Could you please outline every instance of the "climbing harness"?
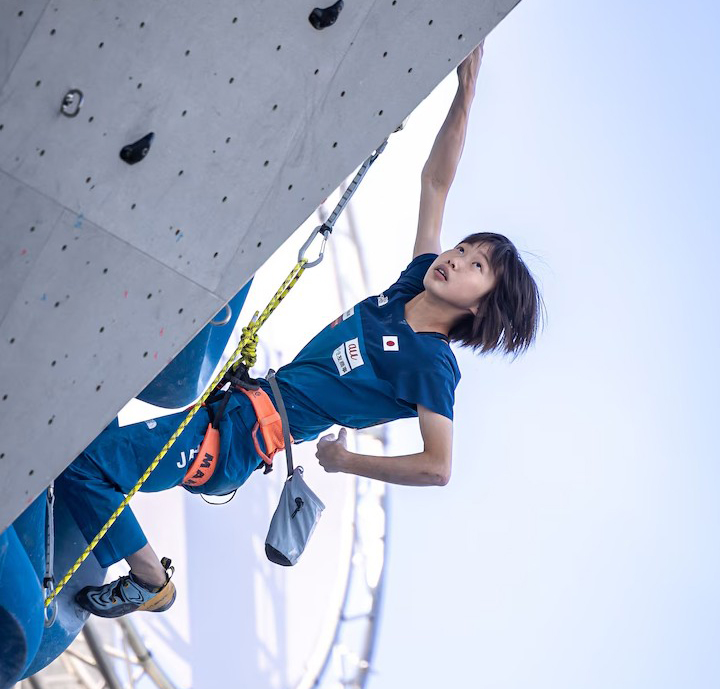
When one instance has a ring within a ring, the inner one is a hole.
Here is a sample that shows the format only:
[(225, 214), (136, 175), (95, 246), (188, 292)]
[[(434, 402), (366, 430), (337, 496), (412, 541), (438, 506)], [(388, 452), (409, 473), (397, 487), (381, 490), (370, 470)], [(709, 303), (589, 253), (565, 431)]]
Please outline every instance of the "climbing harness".
[(44, 621), (45, 627), (51, 627), (56, 619), (57, 611), (57, 602), (52, 605), (48, 605), (47, 600), (51, 596), (55, 586), (54, 573), (54, 502), (55, 498), (54, 491), (54, 482), (51, 483), (46, 492), (46, 526), (45, 549), (45, 572), (43, 580), (43, 593), (46, 602), (44, 608)]
[[(203, 485), (209, 481), (215, 471), (220, 449), (219, 425), (230, 397), (234, 390), (244, 393), (249, 399), (253, 407), (257, 420), (252, 431), (252, 436), (256, 451), (265, 464), (265, 473), (272, 471), (272, 462), (274, 455), (285, 447), (281, 419), (270, 398), (249, 375), (248, 369), (243, 363), (233, 372), (228, 372), (218, 384), (206, 401), (204, 405), (210, 415), (211, 419), (195, 459), (190, 466), (183, 480), (183, 485), (195, 487)], [(260, 429), (265, 445), (266, 453), (260, 446), (256, 435)], [(221, 404), (215, 413), (210, 405), (219, 400)]]
[[(242, 336), (233, 354), (201, 397), (190, 409), (186, 417), (120, 504), (70, 569), (45, 599), (45, 608), (49, 607), (55, 598), (82, 564), (164, 457), (199, 409), (204, 406), (207, 399), (217, 390), (217, 386), (230, 370), (234, 375), (241, 365), (251, 368), (255, 364), (258, 340), (257, 332), (286, 296), (306, 269), (318, 265), (323, 259), (325, 245), (339, 215), (347, 204), (370, 167), (387, 146), (387, 138), (363, 163), (327, 221), (313, 230), (310, 236), (300, 250), (297, 263), (260, 315), (256, 312), (248, 325), (242, 329)], [(323, 240), (318, 259), (309, 262), (305, 255), (317, 234), (322, 234)], [(200, 463), (202, 467), (202, 456), (199, 452)]]

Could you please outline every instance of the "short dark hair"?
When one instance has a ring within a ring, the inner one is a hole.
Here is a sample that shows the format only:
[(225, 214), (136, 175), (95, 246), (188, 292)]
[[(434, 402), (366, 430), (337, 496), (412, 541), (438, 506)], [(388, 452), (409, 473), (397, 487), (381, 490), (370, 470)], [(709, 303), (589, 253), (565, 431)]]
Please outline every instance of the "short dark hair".
[(504, 236), (496, 233), (483, 232), (469, 235), (461, 242), (473, 245), (483, 244), (489, 247), (489, 263), (497, 281), (493, 290), (481, 298), (476, 315), (469, 314), (460, 318), (449, 332), (449, 340), (471, 348), (476, 352), (485, 353), (496, 351), (517, 356), (527, 350), (533, 342), (544, 313), (544, 304), (535, 280), (512, 242)]

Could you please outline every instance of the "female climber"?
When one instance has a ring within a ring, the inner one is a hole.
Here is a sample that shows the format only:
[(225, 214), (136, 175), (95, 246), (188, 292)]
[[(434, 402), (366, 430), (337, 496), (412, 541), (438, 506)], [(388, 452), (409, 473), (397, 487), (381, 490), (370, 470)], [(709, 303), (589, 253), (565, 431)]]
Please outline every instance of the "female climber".
[[(495, 233), (474, 233), (448, 251), (441, 252), (440, 235), (444, 206), (461, 154), (482, 55), (482, 44), (457, 67), (458, 89), (423, 170), (418, 227), (411, 263), (390, 288), (355, 305), (315, 336), (292, 362), (279, 369), (276, 378), (284, 401), (294, 442), (312, 440), (332, 425), (363, 428), (405, 417), (418, 417), (424, 451), (406, 456), (378, 457), (353, 453), (346, 448), (346, 431), (322, 437), (317, 445), (317, 458), (327, 472), (343, 472), (404, 485), (446, 485), (451, 473), (454, 392), (461, 375), (449, 343), (453, 342), (482, 353), (496, 351), (516, 355), (528, 349), (535, 337), (543, 305), (535, 282), (511, 241)], [(94, 537), (185, 417), (185, 412), (119, 429), (116, 420), (68, 467), (55, 484), (57, 493), (64, 492), (78, 525), (88, 540)], [(265, 463), (262, 455), (270, 450), (264, 437), (252, 434), (258, 420), (248, 394), (239, 389), (230, 394), (219, 424), (220, 450), (212, 475), (201, 485), (188, 484), (188, 463), (202, 442), (214, 404), (199, 410), (141, 489), (150, 492), (181, 485), (192, 492), (223, 496), (236, 488)], [(125, 558), (130, 567), (130, 573), (102, 586), (84, 588), (75, 598), (81, 606), (98, 616), (115, 617), (137, 610), (162, 611), (170, 607), (176, 597), (168, 559), (159, 560), (129, 508), (125, 509), (93, 552), (103, 567)], [(258, 380), (261, 389), (274, 403), (273, 393), (265, 379)]]

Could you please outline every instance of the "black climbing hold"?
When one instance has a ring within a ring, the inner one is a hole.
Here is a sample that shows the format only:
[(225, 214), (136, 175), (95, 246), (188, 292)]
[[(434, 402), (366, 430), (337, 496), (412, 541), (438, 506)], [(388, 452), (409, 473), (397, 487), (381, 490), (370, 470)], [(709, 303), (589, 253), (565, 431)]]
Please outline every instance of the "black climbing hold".
[(150, 133), (136, 142), (126, 146), (121, 150), (120, 155), (121, 159), (131, 165), (138, 163), (145, 158), (149, 151), (155, 136), (154, 133)]
[(309, 21), (314, 28), (318, 30), (321, 30), (333, 25), (336, 21), (344, 5), (343, 0), (339, 0), (334, 4), (324, 9), (315, 7), (309, 16)]

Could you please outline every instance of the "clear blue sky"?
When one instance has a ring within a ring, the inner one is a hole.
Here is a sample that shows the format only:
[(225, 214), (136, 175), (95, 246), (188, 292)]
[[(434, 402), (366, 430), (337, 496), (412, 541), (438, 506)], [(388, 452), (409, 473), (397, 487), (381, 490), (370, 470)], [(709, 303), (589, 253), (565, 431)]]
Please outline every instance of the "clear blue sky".
[[(391, 532), (385, 601), (371, 689), (477, 687), (485, 689), (712, 688), (720, 687), (720, 500), (720, 470), (715, 428), (720, 384), (717, 263), (720, 252), (718, 83), (720, 11), (715, 3), (523, 1), (489, 37), (464, 155), (445, 213), (445, 238), (449, 245), (472, 231), (491, 230), (509, 235), (523, 251), (541, 282), (550, 320), (535, 349), (516, 363), (458, 353), (463, 379), (458, 390), (453, 478), (446, 488), (428, 489), (392, 488)], [(356, 198), (362, 223), (382, 222), (402, 211), (410, 218), (384, 248), (409, 253), (407, 238), (414, 230), (419, 171), (454, 91), (453, 76), (418, 110), (408, 125), (408, 142), (415, 127), (425, 144), (413, 159), (398, 137)], [(393, 157), (406, 163), (414, 185), (409, 201), (384, 180), (400, 178)], [(396, 423), (396, 451), (407, 451), (407, 427)], [(360, 199), (377, 193), (385, 196), (385, 207), (367, 208)]]

